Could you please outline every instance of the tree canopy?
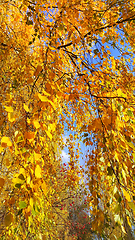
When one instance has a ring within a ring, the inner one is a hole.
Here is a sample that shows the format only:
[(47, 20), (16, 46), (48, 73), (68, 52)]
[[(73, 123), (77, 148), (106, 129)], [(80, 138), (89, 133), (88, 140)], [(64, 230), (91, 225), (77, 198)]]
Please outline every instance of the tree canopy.
[[(0, 210), (0, 239), (62, 239), (61, 230), (62, 226), (66, 226), (66, 238), (72, 223), (69, 219), (69, 209), (73, 204), (73, 198), (78, 196), (80, 187), (86, 187), (85, 201), (89, 210), (91, 232), (103, 237), (107, 234), (108, 240), (116, 225), (120, 226), (121, 232), (119, 239), (133, 239), (133, 235), (130, 231), (134, 223), (135, 211), (135, 83), (135, 0), (129, 0), (29, 0), (2, 0), (0, 6), (0, 124), (0, 136), (1, 140), (0, 151), (0, 197), (1, 201)], [(65, 145), (64, 141), (65, 131), (69, 131), (69, 138), (67, 144), (70, 158), (68, 165), (62, 163), (61, 152)], [(81, 142), (88, 147), (84, 157), (84, 168), (80, 168)], [(79, 238), (77, 230), (74, 239)], [(58, 226), (60, 220), (61, 218), (61, 227)]]

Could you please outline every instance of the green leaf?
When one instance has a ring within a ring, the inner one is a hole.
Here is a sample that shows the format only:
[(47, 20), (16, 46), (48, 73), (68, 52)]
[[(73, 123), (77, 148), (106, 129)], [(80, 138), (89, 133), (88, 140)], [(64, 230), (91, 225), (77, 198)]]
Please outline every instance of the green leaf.
[(120, 203), (122, 201), (122, 197), (120, 195), (119, 198), (116, 200)]
[(123, 108), (124, 107), (120, 104), (118, 104), (118, 111), (121, 112)]
[(131, 142), (127, 142), (127, 143), (129, 146), (130, 147), (133, 149), (135, 149), (135, 147), (133, 143)]
[(94, 51), (93, 51), (96, 56), (99, 52), (99, 50), (98, 49), (94, 49)]
[(40, 211), (39, 207), (35, 204), (35, 210), (36, 212), (40, 212)]
[(19, 204), (20, 209), (23, 209), (27, 207), (27, 205), (24, 201), (20, 201)]
[(17, 188), (20, 188), (22, 184), (20, 183), (19, 183), (15, 184), (16, 189)]
[(4, 220), (5, 224), (6, 227), (10, 225), (11, 223), (12, 221), (13, 223), (13, 215), (10, 213), (6, 215)]
[(132, 202), (128, 202), (129, 207), (133, 210), (135, 211), (135, 204)]
[(116, 213), (120, 212), (121, 208), (120, 204), (116, 204), (118, 205), (116, 206), (114, 212), (115, 210), (115, 214)]
[(125, 209), (127, 216), (131, 217), (130, 214), (130, 212), (126, 209)]
[(22, 214), (22, 209), (18, 211), (17, 216)]
[(114, 196), (118, 203), (119, 201), (120, 203), (120, 196), (118, 192), (117, 191), (114, 195)]
[(127, 110), (127, 115), (131, 117), (133, 116), (133, 114), (131, 110)]
[(111, 167), (108, 167), (107, 169), (107, 173), (110, 177), (111, 176), (113, 175), (113, 171)]
[(58, 28), (59, 31), (60, 29), (60, 31), (64, 29), (64, 24), (63, 26), (62, 22)]
[(27, 20), (26, 24), (29, 25), (33, 25), (33, 24), (32, 20)]
[(94, 19), (96, 19), (96, 13), (94, 13), (93, 16)]
[(125, 135), (125, 139), (129, 142), (131, 142), (131, 140), (130, 136)]
[(29, 44), (30, 45), (34, 42), (32, 41), (30, 41)]
[(33, 207), (32, 211), (32, 215), (35, 216), (38, 214), (34, 209)]
[(106, 147), (103, 147), (103, 152), (106, 152)]
[(13, 82), (12, 88), (16, 88), (15, 89), (19, 86), (19, 84), (16, 79), (13, 81)]
[(26, 179), (24, 177), (23, 174), (20, 174), (18, 177), (19, 179), (24, 180)]
[(84, 133), (83, 137), (87, 137), (88, 135), (88, 133)]

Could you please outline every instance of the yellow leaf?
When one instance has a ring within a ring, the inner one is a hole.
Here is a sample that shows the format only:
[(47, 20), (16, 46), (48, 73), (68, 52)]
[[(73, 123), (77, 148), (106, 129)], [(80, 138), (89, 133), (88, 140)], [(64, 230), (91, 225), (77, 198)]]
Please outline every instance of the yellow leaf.
[(36, 120), (34, 120), (33, 123), (36, 129), (40, 128), (40, 125), (38, 121)]
[(7, 147), (7, 146), (11, 147), (12, 146), (12, 142), (11, 142), (9, 137), (4, 137), (6, 136), (2, 137), (1, 142), (1, 146), (3, 147)]
[(52, 140), (52, 135), (49, 131), (45, 130), (48, 137)]
[(123, 193), (128, 202), (131, 202), (131, 199), (129, 193), (124, 189), (123, 188)]
[(27, 105), (24, 103), (24, 108), (26, 112), (29, 112), (30, 111)]
[(9, 112), (8, 115), (8, 119), (10, 122), (14, 122), (15, 120), (13, 112)]
[(21, 167), (19, 173), (25, 175), (25, 169)]
[(122, 170), (122, 175), (124, 179), (126, 184), (127, 184), (126, 174), (123, 168)]
[(117, 90), (118, 97), (119, 96), (123, 95), (122, 94), (122, 92), (120, 88), (118, 89)]
[(45, 96), (43, 96), (39, 93), (38, 95), (39, 99), (43, 102), (49, 102), (52, 106), (54, 109), (55, 111), (56, 107), (55, 104)]
[(43, 90), (43, 93), (48, 96), (51, 96), (49, 93)]
[(41, 178), (41, 169), (39, 165), (37, 165), (35, 169), (35, 175), (37, 178)]
[(30, 198), (30, 205), (33, 209), (33, 198)]
[(46, 195), (47, 191), (47, 187), (44, 181), (42, 184), (42, 189), (45, 195)]
[(27, 180), (27, 184), (30, 184), (31, 180), (31, 178), (32, 177), (28, 176), (26, 182)]
[(126, 234), (125, 228), (121, 225), (122, 231)]
[(127, 220), (130, 227), (132, 227), (131, 224), (129, 217), (127, 215)]
[(50, 100), (49, 101), (50, 105), (51, 104), (54, 109), (55, 111), (56, 109), (56, 107), (54, 103)]
[(2, 178), (0, 178), (0, 187), (2, 188), (4, 186), (5, 180)]
[(12, 113), (13, 112), (13, 108), (10, 106), (11, 107), (5, 106), (5, 110), (10, 113)]
[(9, 167), (11, 163), (10, 164), (9, 158), (6, 158), (5, 161), (6, 166)]
[(49, 45), (48, 46), (51, 50), (55, 50), (57, 49)]
[(34, 157), (36, 161), (40, 159), (41, 158), (41, 154), (34, 152)]
[(53, 124), (49, 124), (48, 129), (50, 131), (54, 132), (56, 127), (56, 124), (54, 122)]
[(49, 101), (47, 97), (46, 96), (42, 96), (39, 92), (38, 96), (39, 98), (42, 102), (48, 102)]

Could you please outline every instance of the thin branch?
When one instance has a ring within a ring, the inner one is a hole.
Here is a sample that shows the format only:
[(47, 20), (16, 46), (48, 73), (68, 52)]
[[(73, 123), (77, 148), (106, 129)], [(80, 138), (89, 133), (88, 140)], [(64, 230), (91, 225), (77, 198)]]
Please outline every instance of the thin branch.
[[(118, 24), (119, 24), (129, 21), (135, 20), (135, 15), (132, 15), (134, 16), (125, 19), (119, 20), (112, 24), (109, 24), (105, 26), (103, 26), (99, 28), (95, 29), (95, 32), (106, 29), (107, 28), (113, 27), (117, 25)], [(66, 43), (68, 44), (58, 46), (57, 49), (58, 49), (62, 48), (67, 47), (73, 44), (73, 42), (69, 42), (71, 43)], [(91, 35), (91, 31), (89, 32), (84, 35), (84, 40), (87, 36)]]
[[(118, 24), (119, 24), (129, 21), (135, 20), (135, 15), (132, 15), (134, 16), (125, 19), (119, 20), (112, 24), (109, 24), (105, 26), (101, 27), (97, 29), (95, 29), (95, 32), (106, 29), (107, 28), (113, 27), (117, 25)], [(89, 35), (91, 35), (91, 31), (87, 33), (84, 35), (84, 39), (85, 38)]]
[(57, 49), (64, 48), (69, 46), (73, 44), (73, 42), (69, 42), (71, 43), (66, 43), (68, 44), (58, 46)]

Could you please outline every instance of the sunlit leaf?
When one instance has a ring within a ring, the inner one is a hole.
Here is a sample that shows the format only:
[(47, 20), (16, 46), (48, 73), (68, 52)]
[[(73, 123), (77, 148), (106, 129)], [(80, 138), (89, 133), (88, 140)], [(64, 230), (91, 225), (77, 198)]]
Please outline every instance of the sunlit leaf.
[(24, 103), (24, 108), (26, 112), (29, 112), (30, 111), (27, 105)]
[(26, 202), (24, 201), (20, 201), (19, 204), (19, 208), (22, 209), (26, 208), (27, 206)]
[(129, 193), (124, 189), (123, 188), (123, 193), (128, 202), (132, 201), (131, 200)]
[(3, 147), (7, 147), (7, 146), (11, 147), (12, 145), (12, 143), (9, 137), (2, 137), (1, 142), (1, 146)]
[(37, 178), (41, 178), (41, 169), (39, 165), (37, 165), (35, 169), (35, 175)]
[(45, 96), (43, 96), (40, 94), (38, 94), (39, 99), (43, 102), (49, 102), (52, 106), (54, 109), (55, 111), (56, 107), (55, 104)]
[(9, 106), (5, 106), (5, 110), (9, 113), (12, 113), (13, 112), (13, 108), (11, 106), (7, 107)]
[(128, 202), (129, 207), (134, 211), (135, 211), (135, 204), (132, 202)]
[(42, 185), (41, 185), (45, 196), (47, 193), (47, 187), (44, 181), (43, 181)]
[(124, 227), (121, 225), (122, 231), (125, 233), (123, 234), (127, 234)]
[(33, 209), (33, 198), (30, 198), (30, 205)]
[(121, 219), (120, 218), (119, 214), (115, 214), (114, 217), (115, 222), (116, 222), (121, 225), (122, 223)]
[(50, 139), (51, 141), (52, 139), (52, 135), (49, 131), (45, 130), (47, 135)]
[(38, 121), (36, 120), (33, 121), (33, 122), (36, 129), (40, 128), (40, 125)]

